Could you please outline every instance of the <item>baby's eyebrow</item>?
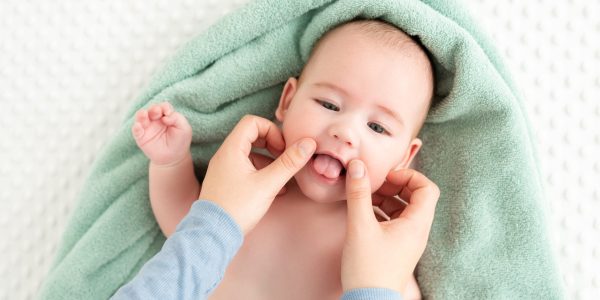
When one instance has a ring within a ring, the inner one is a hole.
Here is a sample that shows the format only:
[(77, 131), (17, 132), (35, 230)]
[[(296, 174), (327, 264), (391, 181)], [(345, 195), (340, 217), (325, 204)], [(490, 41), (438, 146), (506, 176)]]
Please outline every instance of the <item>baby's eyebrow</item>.
[(404, 123), (401, 117), (395, 112), (389, 108), (378, 104), (377, 107), (379, 109), (393, 118), (401, 125), (404, 126)]
[(342, 88), (335, 85), (331, 83), (325, 82), (320, 82), (313, 84), (313, 86), (320, 87), (322, 87), (332, 89), (345, 96), (345, 97), (349, 97), (350, 95), (349, 93)]
[[(333, 84), (328, 82), (318, 82), (312, 85), (314, 86), (328, 88), (336, 91), (346, 97), (351, 97), (351, 95), (345, 90), (344, 89)], [(385, 106), (378, 104), (375, 106), (380, 110), (384, 112), (386, 114), (390, 116), (397, 121), (400, 125), (404, 126), (404, 123), (401, 117), (395, 112), (389, 108)]]

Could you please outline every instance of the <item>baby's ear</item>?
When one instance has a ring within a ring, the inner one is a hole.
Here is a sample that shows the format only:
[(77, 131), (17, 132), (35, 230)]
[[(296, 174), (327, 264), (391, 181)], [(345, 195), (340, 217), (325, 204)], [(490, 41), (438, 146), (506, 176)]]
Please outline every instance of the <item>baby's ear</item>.
[(276, 110), (275, 114), (278, 121), (283, 122), (284, 117), (287, 110), (296, 92), (297, 88), (297, 79), (291, 76), (287, 81), (282, 91), (280, 98), (279, 104)]
[(422, 141), (418, 138), (414, 138), (410, 143), (408, 148), (402, 160), (401, 161), (394, 169), (395, 170), (405, 169), (409, 167), (412, 161), (420, 149), (422, 145)]

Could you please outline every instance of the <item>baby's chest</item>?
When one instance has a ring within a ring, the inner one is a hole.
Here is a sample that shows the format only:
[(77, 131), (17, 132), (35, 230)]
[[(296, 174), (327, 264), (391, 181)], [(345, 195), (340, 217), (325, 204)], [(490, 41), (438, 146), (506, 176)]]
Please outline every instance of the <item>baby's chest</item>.
[(244, 243), (228, 267), (221, 283), (215, 290), (210, 299), (339, 299), (342, 293), (340, 274), (342, 249), (345, 236), (345, 223), (341, 222), (339, 213), (333, 213), (328, 217), (322, 214), (312, 217), (310, 209), (284, 205), (273, 207), (249, 235), (245, 237)]

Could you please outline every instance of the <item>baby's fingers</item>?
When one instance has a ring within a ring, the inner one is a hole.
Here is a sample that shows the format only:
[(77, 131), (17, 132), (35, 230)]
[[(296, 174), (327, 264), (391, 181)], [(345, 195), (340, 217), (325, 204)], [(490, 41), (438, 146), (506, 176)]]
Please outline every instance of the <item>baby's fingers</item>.
[(159, 104), (152, 105), (149, 109), (149, 116), (150, 120), (158, 120), (162, 118), (163, 116), (167, 116), (171, 115), (174, 111), (174, 110), (170, 103), (165, 101)]
[(144, 134), (145, 131), (142, 126), (139, 122), (135, 122), (133, 126), (132, 127), (132, 133), (135, 139), (137, 139), (141, 138)]
[(177, 121), (175, 116), (173, 115), (169, 116), (163, 116), (162, 119), (161, 119), (164, 124), (168, 126), (173, 126), (176, 122)]
[(172, 126), (180, 129), (191, 128), (191, 127), (184, 116), (177, 112), (174, 112), (169, 115), (165, 116), (164, 115), (161, 119), (163, 123), (164, 124), (168, 126)]
[(141, 109), (137, 111), (135, 118), (136, 122), (139, 122), (143, 129), (149, 126), (150, 122), (150, 121), (147, 110)]
[(161, 107), (163, 115), (167, 116), (171, 115), (174, 111), (173, 107), (172, 106), (169, 102), (165, 101), (158, 105)]
[(163, 111), (162, 107), (158, 105), (153, 105), (155, 106), (150, 107), (148, 111), (148, 115), (151, 121), (159, 120), (163, 115)]

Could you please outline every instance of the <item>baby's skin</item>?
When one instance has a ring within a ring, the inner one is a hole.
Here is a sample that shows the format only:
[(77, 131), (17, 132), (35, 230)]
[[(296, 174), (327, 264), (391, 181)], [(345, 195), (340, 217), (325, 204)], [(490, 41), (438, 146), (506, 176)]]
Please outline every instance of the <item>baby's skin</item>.
[[(150, 106), (148, 110), (140, 109), (136, 114), (132, 129), (132, 133), (137, 144), (150, 161), (149, 169), (150, 199), (153, 212), (162, 231), (168, 238), (174, 231), (176, 226), (187, 213), (193, 202), (199, 198), (201, 186), (195, 177), (190, 149), (192, 134), (192, 129), (185, 117), (176, 111), (168, 101)], [(402, 294), (405, 299), (421, 299), (421, 294), (414, 275), (408, 282)], [(273, 161), (269, 158), (258, 154), (251, 154), (251, 160), (257, 169), (261, 169)], [(282, 148), (276, 145), (265, 145), (268, 150), (275, 155), (281, 154)], [(286, 193), (285, 188), (278, 194)]]

